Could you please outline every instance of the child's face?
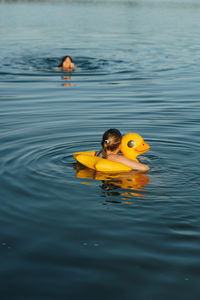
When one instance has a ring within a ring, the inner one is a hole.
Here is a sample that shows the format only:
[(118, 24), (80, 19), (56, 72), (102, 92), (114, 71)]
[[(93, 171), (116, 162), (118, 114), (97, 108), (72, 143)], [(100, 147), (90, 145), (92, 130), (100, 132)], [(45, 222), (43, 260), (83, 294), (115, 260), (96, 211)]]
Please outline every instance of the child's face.
[(71, 60), (68, 56), (63, 63), (62, 66), (62, 68), (66, 70), (69, 70), (72, 69), (70, 70), (74, 69), (74, 62), (73, 64)]

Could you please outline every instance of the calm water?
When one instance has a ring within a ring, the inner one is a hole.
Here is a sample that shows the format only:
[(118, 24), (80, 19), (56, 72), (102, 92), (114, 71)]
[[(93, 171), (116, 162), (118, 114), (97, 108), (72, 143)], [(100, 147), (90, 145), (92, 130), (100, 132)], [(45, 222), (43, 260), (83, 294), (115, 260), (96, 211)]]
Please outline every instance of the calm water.
[[(89, 299), (198, 299), (200, 291), (199, 283), (200, 269), (200, 217), (199, 186), (200, 74), (200, 5), (198, 1), (149, 1), (128, 1), (122, 0), (84, 1), (29, 1), (0, 1), (0, 8), (0, 217), (0, 294), (2, 300)], [(75, 163), (72, 152), (99, 149), (102, 132), (111, 127), (117, 127), (122, 133), (135, 132), (140, 133), (152, 148), (143, 158), (152, 169), (146, 174), (133, 174), (128, 178), (106, 178), (102, 175), (84, 169)], [(57, 67), (63, 55), (71, 55), (79, 69), (70, 73), (60, 71)]]

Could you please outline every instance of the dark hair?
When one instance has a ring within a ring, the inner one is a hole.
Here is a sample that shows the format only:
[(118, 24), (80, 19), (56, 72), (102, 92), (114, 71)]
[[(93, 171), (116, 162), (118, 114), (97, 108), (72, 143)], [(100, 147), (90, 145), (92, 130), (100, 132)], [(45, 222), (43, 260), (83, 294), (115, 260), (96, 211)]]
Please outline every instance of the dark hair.
[(62, 67), (64, 62), (67, 58), (68, 57), (69, 57), (72, 63), (73, 63), (72, 58), (70, 56), (64, 56), (62, 59), (62, 60), (59, 66), (57, 67)]
[(113, 151), (117, 149), (119, 146), (121, 142), (122, 136), (119, 130), (112, 128), (108, 130), (103, 134), (103, 137), (101, 143), (102, 146), (104, 151), (107, 152), (107, 150)]

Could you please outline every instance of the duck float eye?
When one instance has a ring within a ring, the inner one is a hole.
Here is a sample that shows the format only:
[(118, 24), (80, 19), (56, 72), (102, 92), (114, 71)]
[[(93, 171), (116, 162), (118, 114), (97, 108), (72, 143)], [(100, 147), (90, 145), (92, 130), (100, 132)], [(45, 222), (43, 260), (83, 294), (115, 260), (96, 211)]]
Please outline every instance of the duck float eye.
[(127, 145), (129, 148), (133, 148), (135, 144), (133, 140), (129, 140), (131, 141), (128, 141)]

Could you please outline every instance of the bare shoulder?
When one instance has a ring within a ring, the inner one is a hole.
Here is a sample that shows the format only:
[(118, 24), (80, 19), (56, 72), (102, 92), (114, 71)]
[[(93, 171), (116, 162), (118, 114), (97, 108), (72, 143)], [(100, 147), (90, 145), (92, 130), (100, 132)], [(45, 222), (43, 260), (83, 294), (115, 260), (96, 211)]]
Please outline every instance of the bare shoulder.
[(109, 154), (107, 157), (108, 160), (111, 160), (117, 162), (121, 162), (121, 157), (123, 156), (116, 154)]

